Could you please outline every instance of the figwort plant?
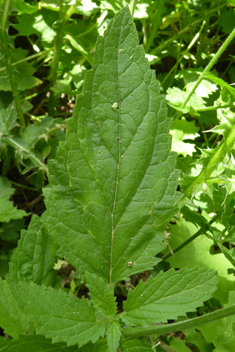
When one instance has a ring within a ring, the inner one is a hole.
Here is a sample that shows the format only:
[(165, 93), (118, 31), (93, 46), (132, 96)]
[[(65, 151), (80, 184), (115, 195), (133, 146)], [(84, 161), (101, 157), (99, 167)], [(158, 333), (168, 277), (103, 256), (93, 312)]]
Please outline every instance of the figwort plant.
[[(165, 97), (160, 94), (154, 71), (150, 70), (143, 48), (138, 42), (138, 37), (128, 6), (117, 13), (110, 23), (103, 37), (99, 37), (93, 59), (93, 69), (87, 73), (82, 94), (78, 96), (73, 116), (68, 122), (66, 140), (60, 143), (56, 159), (49, 162), (49, 186), (44, 189), (45, 200), (47, 209), (41, 218), (34, 215), (27, 231), (23, 230), (18, 246), (11, 257), (10, 270), (6, 280), (0, 280), (0, 325), (14, 340), (0, 339), (0, 351), (85, 351), (123, 352), (152, 351), (151, 345), (147, 339), (139, 339), (140, 336), (168, 333), (197, 326), (235, 313), (235, 305), (193, 319), (181, 320), (189, 312), (193, 312), (212, 296), (217, 287), (218, 278), (216, 272), (205, 267), (185, 268), (177, 271), (173, 269), (150, 276), (145, 282), (141, 280), (135, 288), (130, 288), (122, 307), (118, 311), (115, 295), (117, 284), (135, 274), (152, 269), (162, 260), (155, 256), (167, 247), (163, 235), (168, 223), (177, 212), (177, 207), (182, 196), (176, 189), (180, 172), (175, 168), (176, 153), (171, 152), (170, 120), (167, 115)], [(82, 280), (89, 290), (89, 298), (79, 298), (61, 288), (54, 267), (57, 258), (65, 260), (75, 268), (75, 278)], [(181, 321), (171, 324), (167, 323), (169, 319), (177, 320), (179, 316)]]

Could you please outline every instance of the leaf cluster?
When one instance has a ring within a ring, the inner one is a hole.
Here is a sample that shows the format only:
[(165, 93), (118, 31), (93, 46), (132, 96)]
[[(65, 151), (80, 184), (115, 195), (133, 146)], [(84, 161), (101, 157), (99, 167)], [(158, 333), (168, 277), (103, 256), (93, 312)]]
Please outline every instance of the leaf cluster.
[[(234, 133), (234, 67), (232, 47), (234, 40), (234, 1), (192, 1), (158, 0), (133, 1), (83, 0), (78, 2), (49, 0), (38, 2), (18, 0), (0, 1), (1, 28), (0, 57), (0, 154), (2, 174), (0, 178), (0, 302), (2, 335), (0, 339), (0, 351), (101, 351), (105, 352), (170, 351), (220, 352), (233, 351), (235, 337), (233, 329), (235, 309), (234, 292), (235, 243), (234, 212), (235, 200)], [(26, 213), (34, 213), (30, 221)]]

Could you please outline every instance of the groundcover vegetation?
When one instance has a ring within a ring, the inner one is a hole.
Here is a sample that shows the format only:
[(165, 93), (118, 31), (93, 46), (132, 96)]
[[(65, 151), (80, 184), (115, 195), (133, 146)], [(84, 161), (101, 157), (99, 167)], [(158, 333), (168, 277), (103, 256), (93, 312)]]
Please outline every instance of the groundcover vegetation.
[(74, 351), (89, 352), (129, 352), (166, 351), (233, 352), (235, 344), (235, 250), (235, 164), (234, 160), (235, 126), (235, 96), (234, 1), (173, 1), (46, 0), (42, 2), (17, 0), (0, 0), (1, 21), (0, 62), (0, 148), (1, 164), (0, 191), (0, 352)]

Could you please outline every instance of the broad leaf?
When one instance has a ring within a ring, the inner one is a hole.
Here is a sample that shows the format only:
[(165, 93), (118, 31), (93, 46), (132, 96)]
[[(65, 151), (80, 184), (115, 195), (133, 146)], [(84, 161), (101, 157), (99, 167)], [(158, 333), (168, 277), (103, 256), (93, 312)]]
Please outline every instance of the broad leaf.
[(18, 282), (19, 280), (26, 281), (32, 281), (40, 285), (44, 284), (45, 286), (52, 285), (56, 280), (56, 272), (53, 268), (56, 259), (55, 252), (57, 247), (52, 240), (50, 235), (38, 216), (34, 215), (27, 230), (22, 230), (20, 239), (18, 243), (18, 247), (14, 250), (10, 263), (10, 272), (8, 276), (9, 282)]
[(189, 269), (185, 268), (176, 272), (172, 269), (164, 273), (160, 272), (157, 277), (153, 278), (151, 275), (146, 282), (140, 282), (134, 291), (129, 291), (127, 301), (124, 302), (124, 310), (125, 312), (122, 317), (123, 321), (129, 326), (149, 326), (154, 323), (165, 323), (169, 319), (176, 319), (180, 316), (185, 316), (187, 312), (195, 311), (197, 307), (203, 305), (203, 302), (211, 298), (212, 294), (216, 289), (218, 278), (216, 272), (206, 268), (197, 268)]
[(150, 70), (142, 47), (138, 45), (138, 37), (128, 7), (118, 13), (111, 22), (104, 36), (99, 38), (93, 61), (93, 69), (87, 74), (82, 95), (78, 97), (73, 117), (68, 123), (66, 143), (61, 143), (56, 160), (49, 163), (49, 179), (51, 188), (45, 189), (47, 211), (46, 224), (60, 247), (58, 254), (78, 269), (76, 276), (85, 276), (85, 271), (97, 274), (106, 282), (113, 283), (135, 273), (150, 269), (160, 260), (154, 256), (165, 247), (163, 241), (166, 224), (175, 212), (175, 206), (179, 198), (175, 191), (177, 184), (178, 172), (174, 170), (176, 155), (170, 152), (171, 140), (169, 133), (170, 121), (167, 115), (164, 97), (160, 95), (154, 72)]
[(73, 294), (68, 294), (62, 290), (57, 291), (50, 287), (47, 288), (39, 286), (33, 283), (29, 284), (25, 282), (19, 282), (18, 284), (12, 285), (12, 290), (21, 308), (28, 317), (38, 324), (37, 333), (52, 339), (52, 343), (63, 342), (67, 342), (68, 346), (76, 344), (81, 346), (90, 341), (94, 343), (98, 340), (99, 337), (104, 335), (104, 322), (100, 321), (96, 319), (96, 311), (86, 298), (79, 299)]
[(5, 330), (3, 331), (7, 334), (14, 338), (18, 338), (20, 334), (24, 334), (28, 333), (30, 329), (28, 317), (20, 310), (17, 303), (15, 298), (12, 293), (8, 283), (0, 278), (0, 313), (1, 311), (0, 318), (0, 327)]
[(113, 295), (113, 291), (110, 288), (110, 286), (106, 285), (103, 279), (99, 278), (95, 275), (94, 274), (86, 273), (86, 278), (88, 282), (87, 286), (89, 289), (89, 295), (92, 299), (93, 304), (97, 307), (96, 308), (100, 310), (106, 317), (110, 317), (115, 315), (117, 311), (117, 304)]
[(30, 335), (26, 336), (20, 336), (20, 338), (16, 340), (12, 340), (8, 339), (5, 341), (0, 341), (0, 352), (77, 352), (78, 350), (77, 346), (73, 346), (69, 347), (68, 348), (66, 344), (62, 344), (56, 343), (57, 344), (52, 344), (51, 340), (45, 338), (45, 337), (37, 335)]

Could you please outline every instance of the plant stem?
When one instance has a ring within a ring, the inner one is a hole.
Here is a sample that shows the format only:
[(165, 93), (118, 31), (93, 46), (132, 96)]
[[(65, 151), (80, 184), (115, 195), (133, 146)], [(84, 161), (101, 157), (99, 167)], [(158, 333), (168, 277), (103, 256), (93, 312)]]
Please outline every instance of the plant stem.
[(135, 0), (131, 0), (130, 3), (130, 10), (132, 17), (134, 16), (135, 2)]
[(214, 57), (211, 60), (199, 77), (194, 86), (192, 90), (191, 90), (183, 104), (182, 103), (181, 109), (184, 109), (197, 88), (203, 79), (206, 73), (208, 73), (211, 69), (228, 46), (234, 38), (235, 36), (235, 28), (234, 28), (230, 35), (229, 35), (225, 41), (218, 50)]
[[(54, 54), (53, 59), (51, 65), (50, 86), (53, 87), (55, 84), (56, 80), (56, 76), (58, 65), (60, 52), (62, 44), (64, 28), (65, 25), (68, 20), (75, 11), (74, 7), (72, 4), (65, 15), (63, 9), (63, 1), (65, 0), (60, 0), (60, 8), (59, 21), (59, 25), (57, 31), (56, 40), (55, 38)], [(48, 109), (49, 115), (54, 116), (55, 110), (54, 111), (55, 102), (55, 98), (54, 93), (51, 89), (49, 98)]]
[[(48, 168), (46, 164), (45, 164), (30, 151), (25, 148), (24, 148), (22, 144), (19, 144), (14, 140), (10, 137), (8, 137), (7, 140), (8, 144), (13, 146), (13, 147), (18, 149), (19, 150), (23, 151), (28, 154), (28, 156), (29, 158), (34, 160), (38, 165), (40, 167), (44, 170), (45, 173), (48, 173)], [(0, 132), (0, 136), (1, 138), (1, 134)]]
[(177, 67), (184, 57), (190, 50), (195, 43), (198, 39), (206, 23), (204, 20), (199, 31), (194, 37), (188, 46), (186, 50), (181, 53), (181, 57), (178, 59), (176, 63), (171, 69), (164, 79), (161, 83), (161, 87), (162, 86), (174, 69)]
[[(209, 222), (210, 223), (206, 224), (199, 229), (195, 234), (185, 241), (175, 249), (173, 251), (174, 254), (181, 250), (183, 248), (190, 243), (200, 235), (209, 230), (210, 225), (212, 225), (221, 215), (222, 211), (221, 211), (213, 217)], [(172, 253), (170, 252), (161, 259), (164, 260), (165, 260), (172, 256)]]
[(232, 129), (229, 135), (221, 141), (220, 145), (215, 149), (215, 153), (211, 158), (208, 164), (207, 165), (198, 176), (185, 191), (182, 200), (186, 197), (192, 197), (195, 187), (199, 185), (203, 182), (207, 180), (218, 166), (223, 160), (226, 154), (233, 148), (235, 141), (235, 129)]
[[(39, 53), (34, 54), (18, 61), (16, 62), (14, 62), (10, 65), (15, 66), (19, 64), (30, 60), (38, 57), (42, 58), (42, 57), (46, 56), (46, 55), (48, 52), (48, 50), (44, 50), (46, 51), (43, 51)], [(0, 71), (2, 71), (6, 70), (6, 67), (2, 67), (1, 69), (0, 67)]]
[(18, 93), (17, 84), (15, 78), (14, 73), (11, 62), (11, 57), (8, 48), (8, 38), (6, 32), (6, 25), (9, 9), (10, 4), (10, 0), (6, 0), (4, 4), (2, 22), (1, 36), (5, 62), (6, 68), (11, 86), (13, 96), (15, 104), (16, 109), (19, 116), (19, 121), (20, 125), (24, 127), (25, 126), (25, 122), (22, 108), (21, 103), (20, 97)]
[(203, 111), (211, 111), (220, 109), (229, 108), (235, 108), (235, 106), (231, 104), (227, 104), (225, 105), (211, 106), (203, 108), (199, 108), (195, 110), (198, 112)]
[(135, 337), (151, 335), (155, 334), (159, 335), (183, 330), (196, 327), (210, 322), (230, 316), (235, 314), (235, 305), (234, 305), (209, 313), (205, 315), (194, 318), (188, 320), (182, 321), (175, 323), (155, 326), (138, 328), (128, 328), (122, 330), (124, 337)]

